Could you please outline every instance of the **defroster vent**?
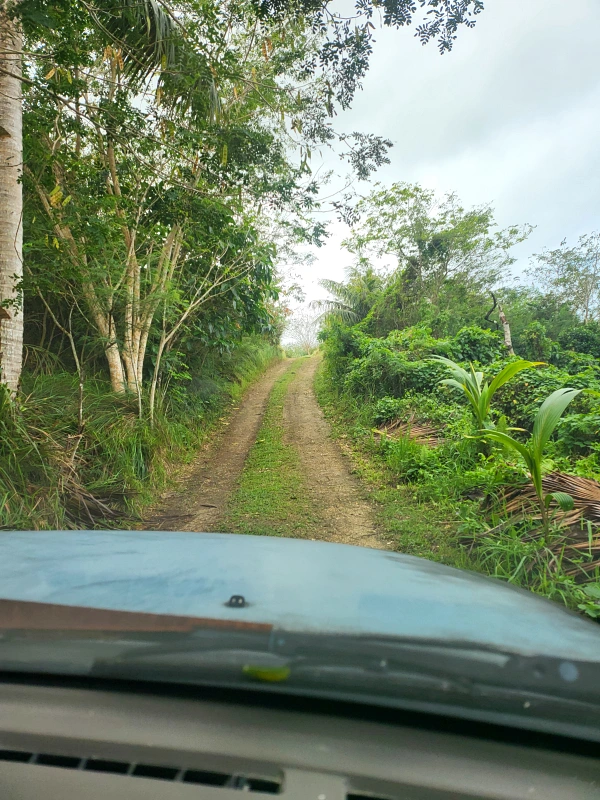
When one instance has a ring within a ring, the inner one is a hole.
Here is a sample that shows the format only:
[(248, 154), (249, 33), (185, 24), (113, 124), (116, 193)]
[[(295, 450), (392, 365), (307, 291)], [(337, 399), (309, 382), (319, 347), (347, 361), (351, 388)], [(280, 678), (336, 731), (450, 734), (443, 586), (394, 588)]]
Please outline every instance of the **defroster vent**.
[(282, 789), (281, 781), (277, 781), (270, 778), (195, 769), (180, 768), (175, 766), (156, 765), (85, 757), (69, 756), (4, 749), (0, 751), (0, 761), (18, 762), (41, 766), (50, 766), (69, 769), (110, 773), (133, 777), (138, 777), (195, 784), (269, 794), (279, 794)]

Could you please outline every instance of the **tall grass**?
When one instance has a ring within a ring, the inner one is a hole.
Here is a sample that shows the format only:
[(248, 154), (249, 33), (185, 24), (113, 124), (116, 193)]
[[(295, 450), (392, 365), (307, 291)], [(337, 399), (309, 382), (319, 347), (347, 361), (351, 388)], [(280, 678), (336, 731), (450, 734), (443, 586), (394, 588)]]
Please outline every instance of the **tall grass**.
[[(42, 529), (120, 526), (136, 517), (167, 483), (176, 466), (190, 459), (213, 429), (217, 420), (231, 403), (237, 401), (248, 384), (259, 375), (278, 354), (278, 349), (257, 336), (243, 341), (226, 356), (207, 358), (202, 368), (184, 384), (168, 386), (162, 393), (153, 424), (140, 416), (136, 399), (116, 396), (107, 381), (97, 378), (85, 379), (81, 396), (77, 376), (63, 371), (50, 374), (25, 375), (22, 395), (12, 402), (4, 391), (0, 396), (0, 529)], [(83, 411), (83, 426), (80, 425), (80, 404)]]

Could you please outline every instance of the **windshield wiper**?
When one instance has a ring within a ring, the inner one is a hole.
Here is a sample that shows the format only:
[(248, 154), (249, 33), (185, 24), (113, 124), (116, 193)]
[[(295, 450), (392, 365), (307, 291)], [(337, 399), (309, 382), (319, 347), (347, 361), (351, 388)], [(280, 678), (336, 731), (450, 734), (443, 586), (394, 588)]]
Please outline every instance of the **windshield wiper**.
[(438, 685), (466, 694), (472, 692), (475, 685), (502, 691), (533, 692), (600, 703), (600, 664), (593, 662), (579, 662), (543, 655), (525, 655), (466, 641), (445, 641), (414, 638), (392, 638), (357, 635), (301, 633), (275, 630), (269, 633), (201, 630), (172, 641), (127, 649), (117, 656), (94, 661), (93, 674), (109, 671), (133, 674), (137, 671), (170, 673), (174, 681), (185, 672), (198, 677), (214, 670), (230, 677), (246, 665), (289, 669), (286, 683), (332, 681), (345, 684), (380, 685), (388, 691), (393, 684)]
[(75, 637), (31, 632), (13, 633), (0, 639), (0, 668), (36, 669), (58, 670), (62, 661), (66, 671), (91, 675), (189, 682), (236, 682), (260, 679), (261, 669), (266, 681), (291, 686), (342, 686), (362, 691), (389, 693), (410, 687), (416, 691), (428, 688), (464, 695), (495, 696), (526, 693), (600, 704), (600, 663), (572, 661), (543, 655), (525, 655), (467, 641), (388, 637), (354, 634), (335, 634), (203, 627), (187, 633), (148, 632), (129, 632), (111, 637), (92, 631)]

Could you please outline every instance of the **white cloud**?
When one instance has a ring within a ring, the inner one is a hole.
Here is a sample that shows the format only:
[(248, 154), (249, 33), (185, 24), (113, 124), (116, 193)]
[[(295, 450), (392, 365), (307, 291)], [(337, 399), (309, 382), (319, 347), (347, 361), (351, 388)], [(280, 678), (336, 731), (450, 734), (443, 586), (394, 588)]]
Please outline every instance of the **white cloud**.
[[(377, 179), (384, 183), (405, 180), (445, 192), (454, 190), (467, 206), (492, 202), (500, 226), (528, 222), (537, 226), (531, 238), (516, 251), (521, 270), (530, 254), (600, 226), (600, 195), (597, 184), (600, 173), (600, 72), (597, 66), (597, 31), (600, 24), (600, 4), (593, 0), (488, 0), (474, 30), (461, 30), (453, 52), (440, 57), (432, 43), (424, 48), (408, 31), (378, 30), (372, 66), (352, 110), (337, 118), (338, 129), (370, 131), (393, 139), (392, 163), (378, 172)], [(317, 262), (303, 274), (308, 298), (322, 295), (315, 282), (322, 277), (341, 278), (351, 258), (339, 247), (347, 228), (336, 221), (328, 244), (316, 252)]]

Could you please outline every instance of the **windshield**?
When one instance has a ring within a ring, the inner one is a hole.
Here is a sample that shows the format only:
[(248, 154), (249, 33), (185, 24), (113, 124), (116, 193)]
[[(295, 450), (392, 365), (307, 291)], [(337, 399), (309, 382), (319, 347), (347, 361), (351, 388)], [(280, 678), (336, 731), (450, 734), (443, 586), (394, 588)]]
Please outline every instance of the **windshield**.
[(0, 13), (0, 671), (241, 687), (366, 699), (394, 705), (413, 701), (568, 724), (594, 725), (600, 643), (600, 233), (598, 226), (597, 37), (600, 9), (590, 1), (532, 0), (419, 0), (314, 0), (91, 2), (35, 8), (26, 2)]

